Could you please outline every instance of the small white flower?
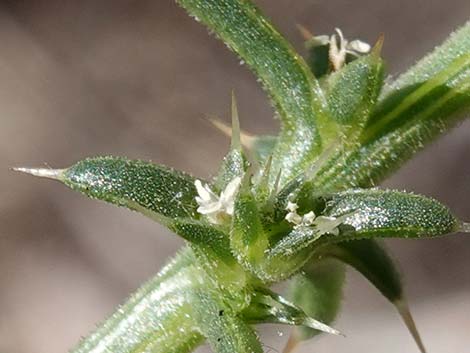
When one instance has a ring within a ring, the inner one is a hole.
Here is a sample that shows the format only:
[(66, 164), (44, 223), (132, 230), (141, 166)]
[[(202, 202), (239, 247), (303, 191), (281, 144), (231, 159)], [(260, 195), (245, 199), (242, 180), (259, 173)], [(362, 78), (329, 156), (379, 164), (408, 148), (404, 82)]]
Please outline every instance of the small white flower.
[(297, 213), (298, 205), (290, 201), (289, 200), (286, 209), (289, 211), (285, 217), (288, 222), (294, 224), (294, 228), (303, 227), (314, 227), (317, 235), (319, 236), (327, 233), (335, 235), (339, 235), (339, 230), (337, 227), (343, 222), (343, 217), (337, 218), (334, 217), (320, 216), (317, 217), (313, 211), (311, 211), (301, 216)]
[(294, 212), (295, 213), (299, 206), (296, 203), (289, 201), (288, 202), (286, 209), (287, 210), (290, 212)]
[(342, 32), (339, 28), (335, 28), (336, 33), (330, 36), (324, 35), (316, 36), (311, 39), (311, 44), (314, 46), (320, 46), (329, 45), (329, 59), (334, 70), (337, 71), (343, 67), (346, 59), (346, 55), (349, 54), (356, 56), (368, 53), (371, 49), (371, 46), (367, 43), (357, 39), (349, 42), (344, 37)]
[(196, 180), (195, 184), (198, 195), (195, 198), (199, 206), (197, 210), (199, 213), (205, 215), (211, 223), (218, 224), (222, 223), (226, 215), (232, 216), (234, 211), (234, 205), (235, 197), (238, 191), (241, 181), (241, 177), (236, 177), (228, 183), (225, 189), (221, 193), (218, 197), (210, 188), (207, 184), (203, 185), (200, 180)]

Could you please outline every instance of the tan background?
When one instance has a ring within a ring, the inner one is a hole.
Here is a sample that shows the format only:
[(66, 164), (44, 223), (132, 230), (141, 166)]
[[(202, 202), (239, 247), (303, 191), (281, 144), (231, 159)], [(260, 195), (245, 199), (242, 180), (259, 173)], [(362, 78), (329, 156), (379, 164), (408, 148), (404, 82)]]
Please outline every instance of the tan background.
[[(201, 118), (207, 113), (228, 120), (230, 89), (235, 89), (238, 97), (243, 128), (258, 133), (277, 131), (270, 106), (254, 78), (222, 44), (209, 36), (204, 28), (190, 19), (171, 1), (120, 0), (44, 1), (0, 1), (0, 353), (63, 353), (107, 314), (144, 280), (153, 274), (182, 243), (159, 226), (136, 214), (87, 199), (58, 184), (11, 173), (7, 167), (16, 165), (64, 167), (86, 156), (113, 154), (153, 160), (203, 176), (211, 175), (227, 148), (227, 140), (212, 129)], [(257, 2), (300, 51), (303, 45), (294, 25), (299, 22), (317, 33), (331, 33), (335, 26), (340, 26), (349, 38), (359, 37), (371, 42), (383, 31), (386, 39), (384, 53), (392, 73), (397, 73), (445, 38), (450, 31), (470, 17), (470, 2), (466, 0), (329, 1), (325, 0), (267, 1)], [(470, 353), (470, 238), (461, 235), (431, 241), (390, 241), (390, 246), (406, 274), (407, 292), (429, 353)], [(351, 273), (347, 288), (344, 311), (336, 326), (347, 334), (347, 338), (325, 337), (305, 346), (304, 352), (417, 352), (408, 334), (390, 305), (357, 274)], [(426, 150), (385, 184), (436, 197), (452, 207), (459, 216), (470, 221), (470, 124), (466, 123)], [(285, 327), (275, 327), (264, 335), (272, 348), (278, 351), (289, 333)]]

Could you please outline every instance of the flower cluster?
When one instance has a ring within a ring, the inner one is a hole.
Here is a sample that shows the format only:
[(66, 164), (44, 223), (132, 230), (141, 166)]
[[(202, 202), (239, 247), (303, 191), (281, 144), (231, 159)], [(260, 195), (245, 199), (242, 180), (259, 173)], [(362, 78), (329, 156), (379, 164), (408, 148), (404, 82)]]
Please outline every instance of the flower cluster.
[(288, 201), (286, 209), (288, 212), (285, 218), (288, 222), (294, 224), (294, 228), (299, 227), (311, 226), (314, 227), (318, 235), (329, 234), (338, 235), (339, 231), (338, 226), (342, 223), (343, 219), (342, 217), (338, 218), (334, 217), (322, 216), (316, 216), (315, 213), (311, 211), (301, 216), (297, 213), (298, 206), (295, 202)]
[(233, 215), (235, 197), (240, 186), (241, 181), (241, 177), (236, 177), (229, 182), (224, 190), (220, 194), (220, 196), (216, 195), (206, 183), (204, 186), (200, 180), (196, 180), (195, 184), (198, 195), (195, 199), (199, 206), (197, 210), (199, 213), (205, 215), (210, 223), (217, 224), (223, 223), (227, 217)]

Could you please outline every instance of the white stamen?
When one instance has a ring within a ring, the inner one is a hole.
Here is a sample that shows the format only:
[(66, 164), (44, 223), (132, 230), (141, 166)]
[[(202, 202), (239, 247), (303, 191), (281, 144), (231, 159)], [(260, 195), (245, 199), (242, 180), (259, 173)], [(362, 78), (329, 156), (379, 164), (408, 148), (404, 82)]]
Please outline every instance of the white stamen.
[(329, 234), (338, 235), (339, 231), (338, 226), (344, 221), (344, 217), (335, 218), (337, 217), (319, 216), (317, 217), (313, 211), (311, 211), (301, 216), (297, 213), (298, 205), (293, 202), (289, 201), (286, 208), (289, 212), (286, 214), (285, 219), (287, 222), (294, 224), (294, 228), (303, 227), (314, 227), (318, 236), (325, 234)]

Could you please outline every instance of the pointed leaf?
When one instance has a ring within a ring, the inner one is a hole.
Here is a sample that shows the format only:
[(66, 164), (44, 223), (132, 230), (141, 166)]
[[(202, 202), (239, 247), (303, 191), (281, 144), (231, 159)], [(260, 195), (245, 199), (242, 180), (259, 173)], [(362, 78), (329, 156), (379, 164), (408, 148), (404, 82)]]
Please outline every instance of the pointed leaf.
[(395, 305), (410, 331), (422, 353), (426, 351), (408, 308), (404, 296), (403, 287), (400, 274), (394, 262), (385, 249), (377, 242), (370, 239), (359, 240), (340, 243), (320, 249), (318, 256), (322, 258), (327, 257), (333, 257), (353, 267), (363, 275), (391, 302)]
[(423, 59), (386, 89), (361, 138), (358, 146), (347, 150), (339, 149), (321, 169), (318, 173), (315, 188), (327, 191), (335, 191), (355, 187), (370, 187), (376, 185), (410, 158), (426, 144), (468, 116), (470, 109), (470, 39), (470, 21), (432, 53)]
[[(309, 261), (296, 276), (289, 281), (288, 296), (294, 304), (300, 307), (306, 314), (319, 320), (329, 325), (333, 322), (340, 308), (342, 297), (342, 292), (345, 276), (344, 266), (335, 260)], [(308, 339), (320, 333), (318, 330), (302, 326), (295, 329), (290, 340), (291, 346), (297, 342)]]
[(338, 335), (340, 332), (317, 320), (316, 320), (314, 316), (308, 315), (301, 309), (281, 296), (273, 292), (266, 288), (256, 288), (250, 303), (250, 306), (243, 310), (242, 315), (247, 321), (254, 323), (278, 323), (290, 325), (294, 325), (332, 334)]
[(237, 104), (234, 93), (232, 96), (232, 117), (231, 140), (230, 150), (224, 158), (216, 179), (215, 184), (222, 191), (234, 178), (243, 176), (248, 166), (248, 164), (243, 152), (241, 144), (240, 127)]
[(123, 305), (91, 334), (82, 340), (78, 346), (69, 352), (74, 353), (142, 353), (146, 352), (165, 353), (189, 353), (203, 341), (203, 337), (194, 328), (197, 322), (191, 314), (191, 306), (188, 300), (188, 294), (197, 283), (197, 270), (193, 265), (195, 261), (194, 256), (190, 250), (186, 249), (160, 271), (158, 275), (143, 286)]
[(236, 314), (227, 303), (223, 301), (218, 292), (211, 291), (208, 287), (195, 293), (193, 305), (193, 309), (198, 322), (197, 326), (209, 343), (214, 353), (263, 353), (261, 345), (257, 336), (253, 329), (240, 318)]
[(263, 227), (260, 213), (257, 206), (257, 201), (246, 182), (242, 187), (235, 201), (234, 210), (230, 235), (230, 245), (232, 250), (238, 261), (244, 265), (246, 269), (263, 279), (266, 275), (260, 267), (264, 261), (265, 255), (265, 251), (269, 245), (269, 241)]
[(326, 198), (326, 207), (323, 213), (328, 216), (338, 217), (346, 214), (350, 214), (343, 222), (344, 228), (338, 236), (330, 235), (324, 236), (318, 240), (316, 244), (344, 241), (342, 240), (381, 237), (424, 238), (439, 236), (462, 230), (462, 223), (450, 211), (446, 206), (430, 198), (398, 191), (373, 189), (364, 191), (360, 189), (334, 194)]
[[(283, 169), (281, 180), (281, 185), (292, 176), (296, 175), (315, 159), (322, 147), (321, 135), (326, 140), (330, 139), (336, 132), (324, 109), (323, 95), (317, 82), (303, 60), (250, 1), (234, 0), (221, 1), (217, 0), (177, 0), (189, 13), (204, 23), (212, 30), (251, 67), (271, 97), (282, 121), (283, 126), (278, 145), (274, 154), (274, 170)], [(293, 153), (297, 154), (295, 158), (291, 158)]]
[(165, 167), (146, 162), (115, 157), (98, 157), (83, 160), (65, 170), (53, 170), (21, 169), (26, 172), (41, 176), (52, 177), (61, 181), (73, 189), (79, 191), (89, 197), (105, 201), (134, 210), (151, 218), (164, 225), (185, 239), (213, 251), (224, 261), (233, 262), (234, 260), (229, 248), (228, 231), (201, 219), (197, 211), (195, 179), (187, 174)]
[(381, 46), (381, 42), (376, 45), (371, 54), (359, 58), (346, 66), (338, 72), (329, 76), (328, 81), (328, 88), (327, 99), (329, 110), (333, 119), (343, 126), (344, 132), (347, 136), (352, 133), (357, 136), (363, 129), (371, 111), (375, 104), (382, 87), (384, 75), (383, 64), (379, 51)]
[(277, 137), (268, 135), (259, 135), (257, 136), (253, 136), (251, 142), (251, 149), (256, 160), (261, 164), (265, 163), (268, 158), (273, 154), (274, 149), (277, 142)]
[(181, 217), (198, 218), (196, 198), (197, 193), (194, 184), (195, 179), (190, 175), (165, 167), (142, 161), (115, 157), (98, 157), (83, 160), (63, 171), (59, 179), (73, 189), (81, 192), (89, 197), (105, 201), (140, 212), (165, 224), (165, 219)]

